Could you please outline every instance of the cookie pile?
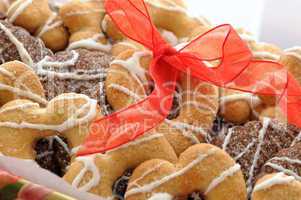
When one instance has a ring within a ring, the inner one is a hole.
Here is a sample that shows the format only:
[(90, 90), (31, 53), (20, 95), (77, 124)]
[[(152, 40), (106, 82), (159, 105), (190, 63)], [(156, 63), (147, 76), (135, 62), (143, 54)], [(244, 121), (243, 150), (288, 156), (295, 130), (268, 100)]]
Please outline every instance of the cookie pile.
[[(26, 159), (34, 160), (42, 167), (60, 176), (76, 188), (96, 194), (102, 199), (153, 200), (182, 200), (186, 199), (227, 200), (276, 200), (280, 199), (301, 200), (301, 129), (289, 124), (277, 105), (277, 98), (261, 96), (220, 88), (192, 77), (183, 73), (178, 80), (172, 108), (169, 115), (159, 126), (133, 141), (105, 153), (79, 157), (75, 155), (89, 132), (90, 124), (96, 119), (110, 114), (127, 107), (144, 98), (152, 92), (154, 85), (148, 71), (153, 56), (146, 48), (127, 38), (119, 31), (105, 11), (103, 0), (71, 0), (57, 7), (47, 0), (21, 0), (11, 1), (1, 0), (0, 6), (0, 151), (3, 155)], [(161, 34), (172, 46), (179, 48), (213, 27), (205, 18), (193, 17), (188, 13), (184, 0), (145, 0), (152, 19)], [(254, 59), (277, 61), (284, 65), (301, 84), (301, 48), (297, 47), (283, 50), (273, 44), (261, 43), (252, 38), (251, 34), (243, 29), (236, 29), (242, 38), (248, 44), (254, 55)], [(214, 64), (207, 62), (208, 68)]]

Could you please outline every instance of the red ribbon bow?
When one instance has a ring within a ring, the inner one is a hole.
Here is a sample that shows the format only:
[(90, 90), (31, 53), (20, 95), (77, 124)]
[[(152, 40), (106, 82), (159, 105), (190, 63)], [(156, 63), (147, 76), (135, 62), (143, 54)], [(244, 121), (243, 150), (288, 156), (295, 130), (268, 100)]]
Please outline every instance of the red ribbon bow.
[[(166, 117), (171, 109), (172, 101), (172, 96), (175, 90), (175, 84), (180, 73), (189, 71), (192, 76), (220, 87), (232, 89), (263, 95), (277, 96), (283, 111), (287, 111), (288, 122), (301, 127), (301, 87), (291, 74), (281, 65), (277, 63), (269, 61), (258, 61), (252, 59), (252, 53), (233, 28), (229, 25), (221, 25), (216, 27), (204, 34), (198, 37), (181, 49), (177, 50), (172, 47), (163, 39), (151, 20), (145, 4), (143, 0), (106, 0), (105, 5), (106, 11), (123, 34), (129, 38), (145, 46), (153, 52), (153, 59), (150, 66), (149, 71), (151, 77), (155, 83), (155, 87), (151, 95), (143, 100), (107, 117), (96, 120), (91, 126), (91, 131), (78, 155), (85, 155), (99, 152), (103, 152), (129, 142), (161, 123)], [(204, 61), (215, 61), (219, 61), (218, 67), (207, 67)]]

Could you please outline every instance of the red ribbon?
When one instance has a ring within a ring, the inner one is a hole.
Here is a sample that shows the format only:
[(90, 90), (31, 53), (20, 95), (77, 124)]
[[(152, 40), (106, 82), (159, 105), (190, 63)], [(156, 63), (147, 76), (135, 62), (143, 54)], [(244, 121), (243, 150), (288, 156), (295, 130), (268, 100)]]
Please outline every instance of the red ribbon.
[[(163, 39), (151, 20), (145, 4), (143, 0), (106, 0), (105, 5), (106, 11), (123, 34), (129, 38), (143, 45), (153, 52), (153, 59), (150, 66), (149, 71), (151, 77), (155, 83), (155, 87), (151, 95), (141, 101), (107, 117), (96, 120), (91, 126), (91, 131), (78, 155), (83, 155), (106, 151), (114, 148), (131, 141), (161, 123), (166, 117), (171, 109), (172, 101), (172, 96), (175, 90), (175, 86), (178, 76), (181, 72), (186, 73), (189, 71), (191, 76), (215, 85), (221, 87), (262, 95), (276, 96), (283, 111), (287, 111), (288, 122), (301, 127), (301, 87), (291, 74), (281, 65), (277, 63), (269, 61), (262, 61), (252, 60), (253, 56), (247, 45), (242, 40), (233, 28), (229, 25), (221, 25), (216, 27), (195, 39), (183, 48), (179, 50), (174, 49)], [(215, 67), (207, 67), (203, 61), (218, 61), (219, 65)]]

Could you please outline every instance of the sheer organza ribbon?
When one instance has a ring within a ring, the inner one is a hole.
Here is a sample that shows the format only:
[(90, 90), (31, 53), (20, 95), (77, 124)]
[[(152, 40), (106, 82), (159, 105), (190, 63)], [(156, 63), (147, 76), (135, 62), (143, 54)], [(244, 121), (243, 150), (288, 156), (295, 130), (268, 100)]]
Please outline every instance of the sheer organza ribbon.
[[(160, 124), (167, 117), (172, 105), (172, 97), (175, 90), (176, 82), (180, 73), (186, 73), (202, 81), (208, 82), (220, 87), (227, 88), (260, 95), (276, 96), (283, 111), (287, 114), (288, 122), (301, 127), (301, 89), (299, 84), (289, 72), (281, 64), (274, 62), (253, 60), (252, 53), (233, 28), (229, 25), (221, 25), (216, 27), (204, 34), (198, 37), (181, 49), (177, 50), (169, 45), (160, 35), (153, 23), (143, 0), (106, 0), (105, 5), (105, 9), (121, 32), (129, 38), (143, 45), (153, 52), (153, 59), (149, 69), (149, 73), (155, 85), (153, 92), (146, 98), (137, 103), (130, 106), (111, 115), (97, 120), (91, 125), (90, 132), (85, 141), (82, 148), (77, 155), (84, 155), (106, 151), (127, 143)], [(207, 63), (212, 61), (218, 61), (218, 65), (213, 67), (208, 67)]]

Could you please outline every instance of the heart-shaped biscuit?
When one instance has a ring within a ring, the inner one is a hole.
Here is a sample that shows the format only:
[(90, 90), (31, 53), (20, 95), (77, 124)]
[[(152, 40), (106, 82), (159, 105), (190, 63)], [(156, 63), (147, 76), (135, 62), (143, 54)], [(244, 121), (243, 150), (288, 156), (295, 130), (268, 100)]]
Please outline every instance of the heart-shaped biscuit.
[(247, 195), (245, 183), (240, 167), (227, 153), (215, 146), (208, 144), (199, 144), (191, 147), (181, 154), (177, 163), (173, 164), (167, 161), (161, 160), (150, 160), (140, 165), (134, 172), (130, 180), (125, 196), (127, 200), (144, 200), (151, 198), (159, 193), (164, 193), (169, 195), (171, 199), (183, 198), (184, 199), (188, 197), (188, 195), (194, 192), (199, 192), (204, 196), (206, 200), (247, 200)]

